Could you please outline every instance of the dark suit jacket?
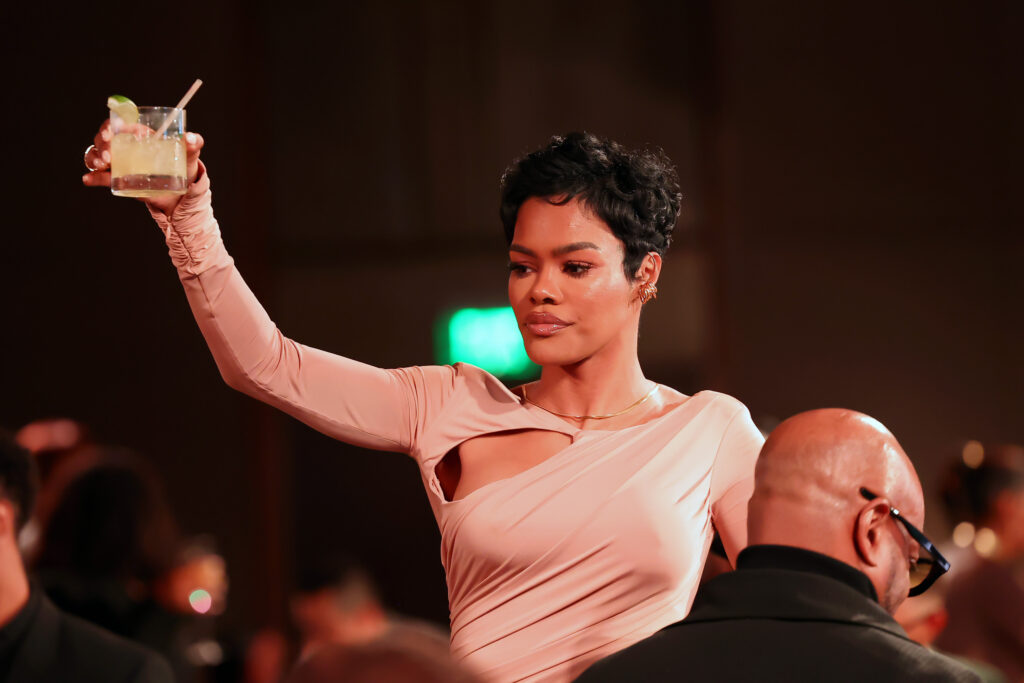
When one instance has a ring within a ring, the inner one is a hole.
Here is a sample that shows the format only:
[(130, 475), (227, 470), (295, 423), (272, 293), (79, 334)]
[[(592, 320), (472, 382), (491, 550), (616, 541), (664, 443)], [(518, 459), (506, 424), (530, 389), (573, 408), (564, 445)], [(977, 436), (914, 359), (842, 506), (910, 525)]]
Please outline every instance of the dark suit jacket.
[(609, 681), (713, 681), (722, 683), (756, 681), (826, 681), (859, 683), (978, 682), (979, 678), (965, 667), (914, 642), (878, 603), (874, 589), (867, 576), (850, 566), (829, 557), (801, 549), (776, 546), (754, 546), (741, 552), (736, 571), (717, 576), (700, 589), (689, 617), (646, 639), (595, 664), (576, 680), (580, 683), (595, 683)]
[(0, 679), (15, 683), (173, 683), (173, 676), (167, 663), (157, 654), (133, 642), (114, 635), (89, 623), (60, 611), (51, 603), (37, 586), (33, 586), (28, 604), (3, 628), (4, 647), (0, 670)]

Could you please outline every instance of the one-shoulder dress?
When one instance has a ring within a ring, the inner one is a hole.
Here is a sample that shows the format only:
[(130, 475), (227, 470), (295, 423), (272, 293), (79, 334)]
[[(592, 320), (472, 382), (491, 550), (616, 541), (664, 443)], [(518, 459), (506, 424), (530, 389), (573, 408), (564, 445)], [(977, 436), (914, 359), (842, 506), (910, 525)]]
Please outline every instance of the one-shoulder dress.
[[(381, 369), (299, 344), (282, 335), (241, 278), (224, 246), (211, 206), (210, 180), (204, 168), (171, 216), (151, 212), (164, 234), (191, 308), (227, 384), (278, 408), (331, 437), (367, 448), (407, 453), (416, 460), (441, 536), (441, 557), (448, 585), (452, 655), (488, 681), (568, 682), (601, 657), (628, 646), (683, 618), (690, 608), (715, 528), (732, 559), (746, 543), (746, 505), (752, 491), (754, 464), (763, 439), (742, 403), (724, 394), (703, 390), (654, 420), (620, 430), (581, 429), (522, 400), (486, 371), (467, 364)], [(572, 438), (567, 448), (519, 474), (486, 485), (457, 500), (446, 500), (434, 469), (450, 450), (474, 436), (519, 429), (552, 430)]]

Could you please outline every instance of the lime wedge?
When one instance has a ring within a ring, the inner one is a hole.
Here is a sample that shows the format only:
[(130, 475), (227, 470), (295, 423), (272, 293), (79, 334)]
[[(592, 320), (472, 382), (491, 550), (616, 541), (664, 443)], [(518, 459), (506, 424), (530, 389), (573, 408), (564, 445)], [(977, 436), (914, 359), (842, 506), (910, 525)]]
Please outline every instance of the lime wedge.
[(138, 122), (139, 118), (138, 107), (128, 98), (121, 95), (113, 95), (108, 98), (107, 103), (108, 109), (125, 123), (130, 125)]

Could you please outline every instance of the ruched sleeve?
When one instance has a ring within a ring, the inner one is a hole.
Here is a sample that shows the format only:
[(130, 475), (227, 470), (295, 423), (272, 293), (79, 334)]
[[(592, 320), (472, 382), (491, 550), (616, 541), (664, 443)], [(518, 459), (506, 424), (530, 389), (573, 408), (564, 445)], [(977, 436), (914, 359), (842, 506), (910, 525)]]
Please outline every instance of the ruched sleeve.
[(711, 489), (712, 517), (731, 564), (735, 566), (736, 555), (747, 545), (747, 504), (753, 492), (755, 464), (764, 438), (753, 422), (746, 407), (741, 405), (728, 423), (720, 443), (713, 468)]
[(197, 322), (227, 385), (278, 408), (331, 437), (362, 447), (408, 453), (456, 384), (456, 369), (446, 366), (381, 369), (300, 344), (284, 336), (245, 283), (224, 246), (212, 208), (209, 176), (201, 165), (200, 174), (171, 215), (149, 208), (161, 230)]

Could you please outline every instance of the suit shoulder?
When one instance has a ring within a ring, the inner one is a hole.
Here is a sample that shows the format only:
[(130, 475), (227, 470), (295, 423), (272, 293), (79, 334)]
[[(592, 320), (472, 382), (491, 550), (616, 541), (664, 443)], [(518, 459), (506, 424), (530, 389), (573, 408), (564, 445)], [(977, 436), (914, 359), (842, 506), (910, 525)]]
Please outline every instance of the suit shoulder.
[(72, 615), (61, 613), (58, 649), (58, 655), (63, 666), (75, 673), (75, 681), (101, 681), (112, 683), (173, 683), (173, 675), (167, 661), (156, 652), (142, 645), (117, 635)]
[(914, 641), (879, 629), (869, 628), (858, 628), (863, 638), (863, 656), (867, 661), (876, 660), (876, 666), (883, 671), (891, 667), (898, 669), (904, 680), (909, 680), (938, 683), (980, 683), (981, 679), (977, 674), (962, 664)]

